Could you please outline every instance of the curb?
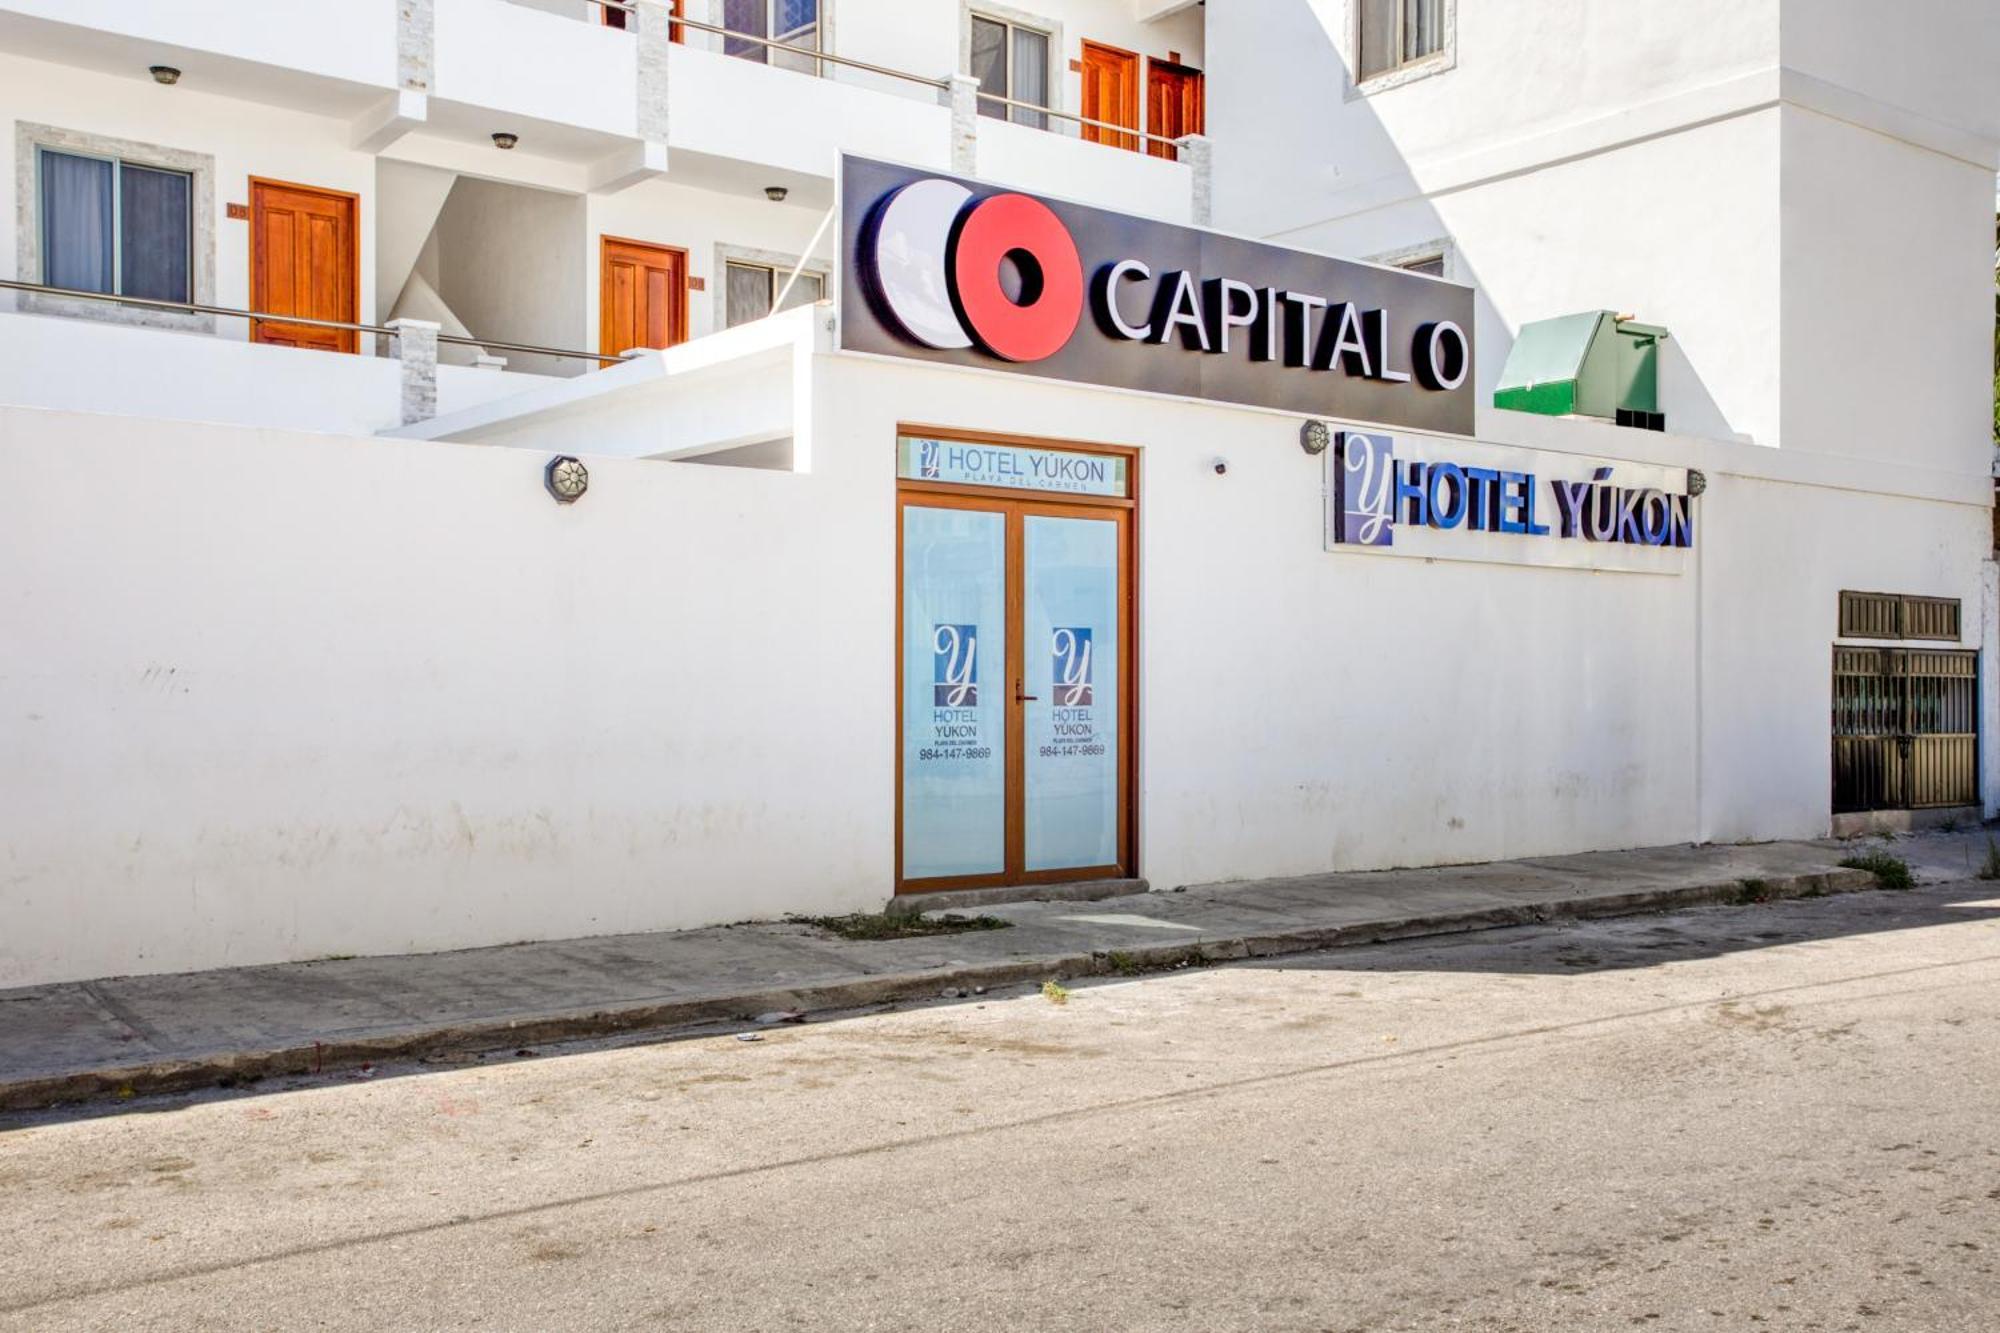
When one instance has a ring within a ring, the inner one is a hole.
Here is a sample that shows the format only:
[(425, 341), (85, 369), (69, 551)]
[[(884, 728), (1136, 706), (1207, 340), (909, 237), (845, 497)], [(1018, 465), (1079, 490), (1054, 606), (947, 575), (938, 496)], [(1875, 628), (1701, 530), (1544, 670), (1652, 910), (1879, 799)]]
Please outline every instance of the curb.
[(233, 1052), (0, 1082), (0, 1111), (22, 1111), (101, 1098), (176, 1093), (278, 1077), (336, 1072), (389, 1061), (455, 1053), (468, 1054), (645, 1031), (667, 1031), (778, 1010), (828, 1011), (936, 998), (941, 989), (993, 988), (1056, 977), (1138, 974), (1196, 966), (1567, 920), (1601, 919), (1714, 904), (1735, 905), (1867, 890), (1877, 885), (1872, 872), (1836, 869), (1763, 881), (1734, 879), (1710, 884), (1587, 896), (1532, 904), (1237, 936), (1195, 943), (1069, 953), (860, 978), (794, 989), (757, 989), (733, 995), (527, 1015), (328, 1042)]

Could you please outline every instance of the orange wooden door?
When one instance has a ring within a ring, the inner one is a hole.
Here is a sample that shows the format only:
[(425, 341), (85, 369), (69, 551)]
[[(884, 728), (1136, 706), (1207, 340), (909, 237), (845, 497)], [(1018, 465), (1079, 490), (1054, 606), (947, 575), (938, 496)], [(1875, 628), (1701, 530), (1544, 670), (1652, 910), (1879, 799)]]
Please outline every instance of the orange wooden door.
[[(1136, 53), (1084, 40), (1079, 68), (1081, 79), (1081, 115), (1087, 118), (1137, 130), (1139, 124), (1139, 58)], [(1124, 135), (1085, 124), (1082, 135), (1086, 140), (1134, 150), (1140, 146), (1136, 135)]]
[[(256, 312), (353, 323), (359, 317), (357, 195), (253, 178), (250, 183), (252, 308)], [(252, 324), (252, 339), (263, 343), (345, 352), (358, 351), (358, 332), (258, 320)]]
[(687, 340), (687, 281), (688, 263), (686, 250), (607, 236), (602, 238), (600, 289), (600, 352), (610, 358), (632, 348), (664, 348)]
[[(1147, 79), (1148, 133), (1167, 140), (1203, 133), (1205, 116), (1203, 75), (1197, 69), (1154, 58), (1149, 62)], [(1178, 151), (1174, 143), (1151, 140), (1147, 150), (1153, 155), (1175, 160)]]

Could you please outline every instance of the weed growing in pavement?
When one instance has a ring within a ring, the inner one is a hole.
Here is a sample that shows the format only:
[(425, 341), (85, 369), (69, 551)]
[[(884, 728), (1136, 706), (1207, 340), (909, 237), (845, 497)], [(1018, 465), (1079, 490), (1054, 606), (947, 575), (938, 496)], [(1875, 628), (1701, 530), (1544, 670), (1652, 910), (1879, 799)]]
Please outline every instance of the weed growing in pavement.
[(1839, 864), (1844, 867), (1869, 871), (1875, 876), (1878, 887), (1885, 889), (1906, 890), (1914, 887), (1914, 878), (1907, 864), (1903, 859), (1878, 851), (1844, 858)]
[(1778, 896), (1774, 886), (1767, 880), (1759, 878), (1748, 878), (1738, 881), (1739, 887), (1733, 901), (1739, 905), (1769, 902)]
[(1055, 980), (1051, 979), (1045, 981), (1041, 988), (1041, 994), (1053, 1004), (1061, 1005), (1066, 1004), (1070, 996), (1070, 991)]
[(1993, 837), (1988, 836), (1986, 854), (1981, 868), (1978, 873), (1978, 878), (1985, 880), (2000, 880), (2000, 845)]
[(942, 935), (1008, 928), (1012, 922), (991, 916), (855, 914), (840, 916), (796, 916), (788, 919), (796, 923), (808, 925), (849, 940), (883, 940)]
[(1938, 831), (1949, 834), (1958, 831), (1961, 825), (1956, 815), (1949, 815), (1942, 819), (1937, 826)]
[(1139, 960), (1133, 954), (1113, 949), (1105, 955), (1106, 961), (1111, 970), (1118, 975), (1130, 977), (1140, 975), (1144, 969)]

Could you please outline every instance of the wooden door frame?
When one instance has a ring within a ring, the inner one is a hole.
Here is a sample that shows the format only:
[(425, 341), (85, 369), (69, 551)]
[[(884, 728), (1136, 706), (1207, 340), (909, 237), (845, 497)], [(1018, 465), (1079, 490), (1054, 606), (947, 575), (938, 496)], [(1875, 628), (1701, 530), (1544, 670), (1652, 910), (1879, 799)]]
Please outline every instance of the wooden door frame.
[[(351, 278), (348, 323), (360, 323), (361, 289), (360, 246), (361, 211), (358, 193), (252, 175), (248, 179), (249, 238), (247, 243), (250, 281), (250, 306), (258, 306), (260, 285), (259, 240), (258, 196), (260, 188), (279, 189), (343, 200), (349, 209), (350, 217), (348, 256)], [(342, 330), (336, 332), (343, 352), (356, 353), (359, 349), (359, 332), (354, 330)], [(257, 342), (259, 328), (265, 324), (284, 326), (284, 319), (251, 320), (250, 341)], [(268, 295), (268, 283), (262, 286)]]
[[(680, 332), (680, 341), (687, 341), (691, 335), (689, 289), (691, 274), (689, 251), (686, 247), (600, 233), (598, 282), (599, 328), (599, 349), (603, 363), (614, 365), (619, 358), (619, 353), (606, 353), (605, 322), (607, 315), (608, 262), (609, 246), (616, 244), (679, 255), (681, 279), (673, 299), (676, 303), (674, 325)], [(668, 346), (677, 345), (671, 339)]]
[[(1150, 134), (1160, 134), (1160, 127), (1153, 122), (1151, 90), (1154, 71), (1169, 71), (1178, 76), (1189, 79), (1196, 90), (1195, 103), (1200, 112), (1201, 129), (1184, 133), (1205, 133), (1205, 75), (1201, 69), (1176, 61), (1154, 57), (1148, 59), (1145, 74), (1146, 131)], [(1172, 142), (1150, 139), (1143, 145), (1149, 154), (1178, 161), (1178, 146)]]
[[(1139, 541), (1140, 450), (1130, 446), (899, 423), (895, 434), (949, 441), (1060, 450), (1126, 459), (1128, 492), (1123, 498), (897, 479), (894, 555), (894, 892), (899, 896), (969, 888), (1011, 887), (1138, 875), (1137, 785)], [(1003, 692), (1008, 700), (1004, 726), (1004, 866), (1003, 871), (909, 881), (904, 877), (904, 564), (905, 508), (912, 504), (1003, 514), (1004, 611), (1008, 630)], [(1121, 586), (1118, 616), (1123, 651), (1119, 665), (1117, 865), (1029, 871), (1025, 855), (1025, 709), (1012, 701), (1014, 680), (1025, 677), (1025, 585), (1025, 518), (1032, 514), (1062, 517), (1119, 517)]]
[[(1079, 42), (1079, 69), (1087, 73), (1089, 49), (1094, 48), (1119, 56), (1129, 63), (1132, 75), (1128, 83), (1128, 93), (1120, 109), (1130, 127), (1129, 143), (1124, 140), (1129, 137), (1083, 125), (1084, 137), (1089, 141), (1092, 135), (1109, 136), (1090, 140), (1130, 151), (1141, 151), (1145, 141), (1139, 137), (1142, 129), (1140, 105), (1144, 96), (1144, 61), (1139, 52), (1086, 38)], [(1088, 115), (1081, 107), (1088, 85), (1086, 80), (1079, 87), (1079, 114)], [(1091, 118), (1115, 124), (1119, 122), (1117, 117), (1099, 115)]]

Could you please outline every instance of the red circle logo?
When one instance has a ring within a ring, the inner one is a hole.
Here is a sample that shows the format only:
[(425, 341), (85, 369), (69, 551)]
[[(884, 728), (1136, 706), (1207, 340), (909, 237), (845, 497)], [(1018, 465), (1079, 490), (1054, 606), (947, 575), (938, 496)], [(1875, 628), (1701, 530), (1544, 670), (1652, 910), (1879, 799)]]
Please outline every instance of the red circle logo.
[[(1058, 351), (1070, 338), (1081, 316), (1084, 294), (1082, 267), (1075, 243), (1060, 219), (1043, 202), (1017, 193), (989, 196), (969, 210), (959, 227), (951, 259), (952, 286), (960, 313), (970, 332), (993, 354), (1014, 362), (1038, 361)], [(1003, 284), (1003, 270), (1010, 261), (1020, 278), (1019, 298), (1009, 296)]]
[(944, 351), (977, 344), (993, 355), (1014, 362), (1041, 360), (1059, 350), (1071, 337), (1083, 313), (1084, 283), (1081, 262), (1074, 240), (1060, 219), (1042, 202), (1021, 194), (998, 194), (973, 203), (968, 188), (938, 177), (903, 185), (888, 197), (872, 222), (874, 292), (891, 324), (908, 339)]

